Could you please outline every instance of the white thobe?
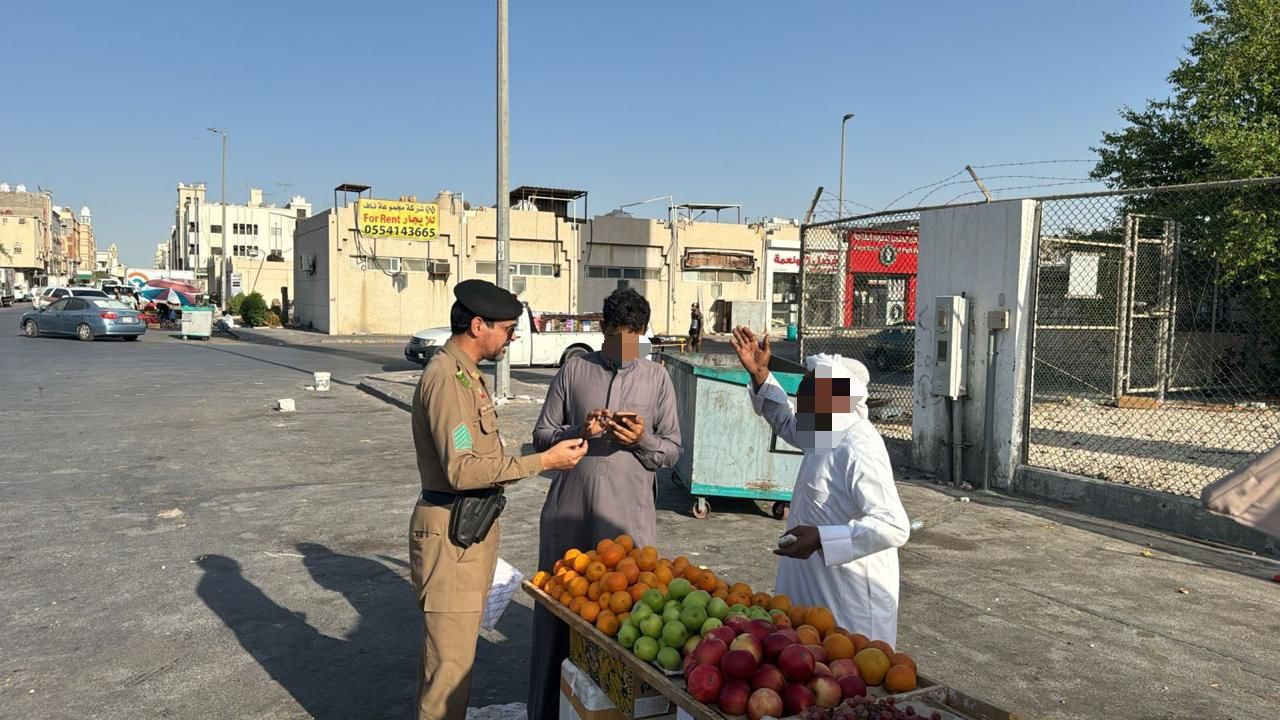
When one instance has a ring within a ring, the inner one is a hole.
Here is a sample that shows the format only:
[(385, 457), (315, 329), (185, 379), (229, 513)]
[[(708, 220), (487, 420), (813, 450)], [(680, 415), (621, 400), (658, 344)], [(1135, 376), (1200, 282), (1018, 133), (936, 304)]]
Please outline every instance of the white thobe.
[(858, 418), (829, 449), (807, 449), (796, 427), (796, 418), (786, 393), (771, 374), (759, 391), (751, 390), (752, 405), (780, 438), (805, 452), (797, 477), (789, 513), (788, 528), (805, 525), (818, 527), (822, 548), (805, 560), (780, 557), (775, 592), (788, 595), (795, 604), (824, 606), (832, 611), (838, 626), (896, 646), (899, 587), (898, 549), (909, 538), (909, 520), (898, 494), (884, 441), (868, 419)]

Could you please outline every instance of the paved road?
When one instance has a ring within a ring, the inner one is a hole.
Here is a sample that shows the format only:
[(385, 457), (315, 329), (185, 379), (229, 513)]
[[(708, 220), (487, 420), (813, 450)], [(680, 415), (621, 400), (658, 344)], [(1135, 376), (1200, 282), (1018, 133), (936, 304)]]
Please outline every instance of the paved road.
[[(229, 342), (187, 343), (154, 333), (139, 343), (20, 338), (14, 308), (0, 313), (0, 666), (0, 718), (407, 718), (421, 625), (407, 580), (405, 530), (417, 483), (406, 414), (347, 385), (363, 373), (397, 366), (399, 348), (294, 348)], [(899, 484), (909, 515), (926, 523), (902, 552), (903, 582), (899, 645), (915, 656), (926, 673), (997, 704), (1035, 717), (1272, 718), (1280, 705), (1274, 565), (1239, 558), (1161, 536), (996, 498), (976, 497), (969, 504), (919, 482)], [(688, 495), (666, 483), (660, 487), (658, 519), (664, 551), (685, 554), (734, 578), (768, 590), (775, 565), (769, 548), (780, 526), (751, 502), (716, 501), (708, 521), (690, 518)], [(523, 701), (530, 632), (529, 600), (521, 595), (479, 645), (474, 704)], [(502, 555), (524, 571), (534, 570), (538, 514), (547, 484), (534, 478), (511, 487), (502, 533)], [(503, 436), (516, 446), (526, 443), (538, 404), (516, 402), (502, 409)], [(335, 390), (322, 396), (304, 390), (316, 368), (335, 372)], [(282, 416), (269, 408), (278, 397), (296, 397), (299, 412)]]

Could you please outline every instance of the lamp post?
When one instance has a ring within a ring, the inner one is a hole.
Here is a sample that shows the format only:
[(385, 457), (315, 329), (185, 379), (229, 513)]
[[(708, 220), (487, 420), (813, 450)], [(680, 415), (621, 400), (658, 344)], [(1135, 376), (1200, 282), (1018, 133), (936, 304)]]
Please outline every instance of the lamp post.
[[(496, 76), (497, 98), (497, 114), (496, 221), (496, 280), (499, 287), (505, 290), (510, 288), (509, 256), (510, 228), (510, 200), (508, 192), (509, 155), (508, 38), (508, 0), (497, 0)], [(504, 399), (510, 396), (510, 359), (504, 354), (496, 363), (494, 397)]]
[(838, 204), (837, 216), (843, 216), (844, 210), (843, 206), (844, 186), (845, 162), (845, 129), (848, 121), (854, 117), (854, 113), (847, 113), (842, 116), (841, 127), (839, 175)]
[(218, 293), (220, 306), (222, 310), (227, 307), (225, 270), (226, 262), (227, 206), (226, 188), (227, 150), (227, 133), (223, 130), (212, 127), (206, 129), (215, 134), (221, 135), (222, 141), (222, 167), (221, 171), (222, 217), (221, 231), (219, 238), (221, 252), (218, 259), (219, 288)]

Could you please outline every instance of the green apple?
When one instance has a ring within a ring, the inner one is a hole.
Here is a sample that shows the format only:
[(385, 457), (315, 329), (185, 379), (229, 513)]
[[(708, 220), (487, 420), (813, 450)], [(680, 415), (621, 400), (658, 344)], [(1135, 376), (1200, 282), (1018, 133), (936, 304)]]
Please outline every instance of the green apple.
[(636, 656), (645, 661), (653, 661), (657, 656), (660, 650), (660, 646), (657, 640), (652, 637), (645, 636), (636, 640), (633, 650)]
[(713, 598), (708, 604), (706, 608), (708, 616), (715, 619), (722, 620), (729, 615), (731, 609), (723, 599), (719, 598)]
[(647, 637), (656, 638), (660, 636), (664, 625), (662, 617), (656, 614), (651, 614), (640, 621), (639, 628), (642, 633)]
[(709, 616), (699, 628), (698, 633), (700, 636), (704, 636), (709, 632), (714, 629), (721, 626), (722, 624), (721, 620)]
[(627, 620), (633, 623), (638, 623), (645, 618), (654, 614), (654, 610), (642, 602), (633, 607)]
[(657, 661), (659, 665), (666, 670), (671, 671), (678, 670), (682, 663), (682, 657), (680, 651), (671, 647), (662, 647), (657, 654)]
[(702, 639), (699, 635), (691, 635), (686, 641), (682, 651), (683, 655), (689, 655), (696, 650), (697, 645), (701, 643)]
[(689, 632), (697, 632), (708, 618), (706, 612), (703, 608), (696, 606), (686, 606), (682, 611), (679, 618)]
[(654, 611), (661, 611), (665, 608), (666, 599), (661, 591), (655, 588), (646, 591), (641, 598), (641, 603)]
[[(747, 615), (749, 609), (747, 606), (740, 604), (735, 604), (730, 607), (730, 614), (737, 614), (745, 616)], [(722, 620), (725, 618), (721, 618)]]
[(668, 586), (668, 591), (671, 598), (678, 601), (682, 600), (694, 590), (692, 584), (687, 580), (683, 578), (676, 578), (671, 581)]
[(673, 621), (665, 624), (661, 630), (661, 636), (662, 644), (671, 648), (682, 648), (688, 637), (688, 631), (685, 625), (678, 621)]
[(708, 592), (701, 590), (689, 593), (682, 601), (682, 605), (686, 607), (694, 605), (705, 610), (712, 598)]
[(682, 611), (679, 606), (673, 606), (665, 609), (661, 616), (664, 622), (679, 621)]
[(620, 644), (626, 648), (631, 649), (641, 636), (640, 630), (631, 625), (624, 625), (618, 630), (617, 638)]

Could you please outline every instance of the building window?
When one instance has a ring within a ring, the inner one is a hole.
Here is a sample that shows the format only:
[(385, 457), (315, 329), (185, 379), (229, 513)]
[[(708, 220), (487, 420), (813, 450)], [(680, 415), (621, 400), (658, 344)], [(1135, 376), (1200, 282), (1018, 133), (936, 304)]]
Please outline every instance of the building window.
[[(556, 265), (552, 264), (530, 263), (513, 264), (508, 267), (512, 277), (554, 277), (556, 273)], [(475, 261), (476, 274), (483, 275), (496, 275), (496, 261)]]
[(353, 267), (362, 271), (383, 272), (393, 273), (401, 271), (400, 258), (394, 257), (352, 256), (351, 260)]
[(645, 280), (660, 280), (660, 270), (655, 268), (626, 267), (587, 266), (587, 278), (619, 278)]
[(306, 219), (306, 209), (298, 209), (296, 214), (297, 219)]
[(222, 234), (222, 226), (219, 224), (212, 224), (210, 227), (210, 231), (213, 233)]
[(259, 226), (256, 224), (252, 224), (251, 229), (252, 227), (252, 231), (250, 234), (257, 236), (259, 233)]
[(681, 278), (685, 282), (704, 282), (719, 283), (750, 282), (751, 274), (746, 272), (740, 272), (729, 270), (684, 270)]
[(622, 279), (624, 280), (618, 280), (616, 289), (621, 290), (630, 289), (630, 284), (629, 280)]
[(188, 221), (188, 232), (197, 232), (197, 223), (193, 221)]
[(522, 276), (513, 276), (511, 279), (511, 292), (518, 296), (525, 292), (527, 284), (526, 278)]
[(400, 258), (400, 267), (405, 272), (427, 272), (428, 261), (424, 259), (414, 258)]

